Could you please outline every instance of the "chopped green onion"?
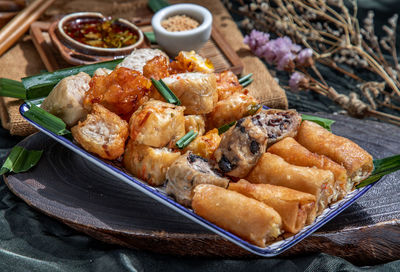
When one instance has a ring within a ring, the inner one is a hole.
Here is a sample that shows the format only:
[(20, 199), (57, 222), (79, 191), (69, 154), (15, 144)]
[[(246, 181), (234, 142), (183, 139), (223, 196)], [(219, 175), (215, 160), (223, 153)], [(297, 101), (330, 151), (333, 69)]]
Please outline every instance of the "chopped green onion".
[(18, 81), (5, 78), (0, 78), (0, 96), (6, 97), (10, 97), (22, 99), (26, 99), (26, 91), (23, 84), (22, 83)]
[(251, 83), (255, 80), (251, 78), (251, 79), (248, 80), (242, 83), (241, 84), (243, 88), (244, 88), (251, 84)]
[(39, 125), (58, 135), (64, 135), (68, 137), (70, 137), (71, 133), (70, 131), (66, 129), (66, 124), (59, 118), (49, 113), (48, 112), (32, 103), (29, 103), (30, 107), (29, 110), (24, 113), (24, 116), (35, 122)]
[(233, 121), (229, 123), (224, 125), (219, 128), (218, 129), (218, 134), (220, 135), (224, 133), (228, 130), (230, 130), (228, 129), (236, 124), (236, 121)]
[(331, 131), (331, 126), (335, 121), (333, 120), (320, 117), (303, 114), (302, 115), (302, 120), (306, 120), (314, 122), (320, 125), (329, 131)]
[(395, 155), (393, 156), (381, 159), (374, 160), (373, 165), (374, 163), (374, 170), (370, 176), (355, 187), (358, 189), (373, 183), (379, 180), (384, 176), (393, 172), (400, 170), (400, 155)]
[(12, 172), (17, 173), (24, 172), (28, 170), (32, 167), (37, 164), (42, 155), (43, 151), (39, 150), (28, 150), (23, 147), (19, 146), (15, 146), (11, 151), (0, 170), (0, 176), (8, 172)]
[(245, 116), (248, 116), (256, 114), (257, 112), (262, 106), (261, 104), (253, 104), (253, 106), (252, 104), (246, 113)]
[(239, 83), (241, 84), (245, 82), (250, 79), (253, 75), (253, 73), (251, 73), (239, 79)]
[(27, 91), (26, 92), (26, 99), (33, 99), (42, 97), (46, 97), (57, 83), (64, 78), (71, 75), (75, 75), (81, 72), (85, 72), (92, 76), (95, 71), (99, 68), (103, 68), (114, 69), (123, 59), (117, 59), (110, 61), (97, 63), (89, 65), (80, 66), (58, 70), (53, 72), (48, 72), (33, 76), (22, 78), (22, 83)]
[(149, 8), (155, 13), (161, 9), (166, 7), (170, 5), (169, 4), (167, 1), (163, 0), (149, 0), (148, 3)]
[(157, 43), (154, 32), (144, 32), (145, 35), (150, 42), (151, 44), (155, 44)]
[(195, 131), (191, 130), (176, 142), (176, 146), (180, 149), (183, 149), (187, 146), (197, 137), (198, 133), (199, 132), (193, 132)]
[(162, 80), (163, 79), (158, 80), (158, 81), (153, 78), (151, 78), (152, 83), (158, 91), (168, 103), (174, 104), (179, 106), (181, 103), (177, 96), (172, 92), (169, 88)]

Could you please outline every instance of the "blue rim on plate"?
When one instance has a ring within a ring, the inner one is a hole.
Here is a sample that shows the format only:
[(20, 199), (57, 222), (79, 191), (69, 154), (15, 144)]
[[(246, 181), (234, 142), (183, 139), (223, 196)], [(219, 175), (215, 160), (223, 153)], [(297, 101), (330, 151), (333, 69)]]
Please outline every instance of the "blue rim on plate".
[(331, 205), (320, 215), (316, 219), (313, 223), (305, 227), (298, 233), (292, 236), (273, 243), (263, 248), (256, 246), (225, 230), (208, 221), (194, 213), (193, 210), (187, 208), (177, 203), (161, 189), (153, 187), (142, 181), (130, 175), (118, 168), (102, 160), (81, 148), (70, 140), (62, 136), (56, 134), (39, 125), (25, 116), (25, 112), (28, 112), (30, 106), (24, 102), (20, 107), (20, 113), (25, 119), (35, 127), (58, 142), (119, 179), (129, 185), (137, 189), (164, 205), (172, 209), (198, 224), (217, 234), (248, 251), (264, 257), (272, 257), (282, 253), (308, 236), (321, 227), (336, 216), (353, 203), (370, 189), (376, 182), (359, 189), (354, 190), (348, 194), (341, 200)]

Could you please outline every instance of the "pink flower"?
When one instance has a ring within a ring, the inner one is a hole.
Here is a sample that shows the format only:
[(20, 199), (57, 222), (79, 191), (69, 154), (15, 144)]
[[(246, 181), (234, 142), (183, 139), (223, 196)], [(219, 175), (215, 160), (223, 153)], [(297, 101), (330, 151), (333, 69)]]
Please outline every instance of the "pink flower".
[(270, 34), (255, 30), (252, 30), (250, 34), (251, 35), (246, 35), (244, 39), (244, 43), (248, 45), (253, 52), (259, 47), (266, 44), (269, 40), (269, 35)]
[(294, 61), (296, 57), (291, 51), (287, 52), (281, 58), (280, 57), (277, 65), (277, 69), (281, 71), (285, 70), (289, 70), (290, 71), (294, 69)]
[(304, 79), (305, 81), (305, 75), (302, 73), (298, 72), (294, 72), (291, 76), (289, 81), (289, 85), (292, 91), (295, 92), (299, 91), (299, 90), (301, 86), (301, 83)]
[(312, 63), (312, 56), (313, 52), (311, 49), (307, 48), (300, 51), (297, 57), (297, 64), (300, 66), (310, 66)]

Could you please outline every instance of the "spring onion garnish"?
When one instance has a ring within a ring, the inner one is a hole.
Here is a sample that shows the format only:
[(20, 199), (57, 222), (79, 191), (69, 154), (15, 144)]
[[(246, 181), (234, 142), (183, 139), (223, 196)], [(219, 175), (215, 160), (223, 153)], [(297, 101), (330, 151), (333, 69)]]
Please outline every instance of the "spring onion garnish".
[(394, 155), (396, 156), (386, 157), (388, 158), (378, 159), (373, 161), (374, 166), (374, 170), (370, 176), (355, 187), (358, 189), (373, 183), (379, 180), (384, 176), (393, 172), (400, 170), (400, 155)]
[(58, 70), (53, 72), (48, 72), (33, 76), (22, 78), (22, 83), (27, 91), (26, 92), (26, 99), (33, 99), (42, 97), (46, 97), (57, 83), (62, 79), (68, 76), (77, 74), (80, 72), (85, 72), (92, 76), (95, 71), (99, 68), (103, 68), (114, 69), (123, 59), (117, 59), (115, 60), (88, 65), (80, 66)]
[(157, 43), (154, 32), (144, 32), (145, 35), (150, 42), (151, 44), (155, 44)]
[(243, 87), (247, 87), (249, 85), (255, 80), (251, 78), (252, 79), (250, 79), (246, 81), (241, 84)]
[(314, 122), (320, 125), (329, 131), (331, 131), (331, 126), (335, 121), (333, 120), (320, 117), (303, 114), (302, 115), (302, 120), (306, 120)]
[(153, 78), (150, 79), (157, 90), (164, 98), (168, 103), (174, 104), (179, 106), (181, 103), (177, 96), (172, 92), (169, 88), (162, 80), (163, 79), (158, 80), (158, 81)]
[(245, 117), (246, 116), (248, 116), (256, 114), (257, 112), (262, 106), (261, 104), (253, 104), (253, 106), (252, 104), (246, 113)]
[(0, 170), (0, 176), (8, 172), (12, 172), (17, 173), (24, 172), (28, 170), (32, 167), (37, 164), (42, 155), (43, 151), (39, 150), (28, 150), (23, 147), (19, 146), (15, 146), (11, 151)]
[(0, 96), (8, 97), (12, 97), (22, 99), (26, 99), (26, 91), (22, 83), (21, 82), (5, 78), (0, 78)]
[(229, 123), (224, 125), (219, 128), (218, 129), (218, 134), (220, 135), (224, 133), (228, 130), (230, 130), (228, 129), (236, 124), (236, 121), (233, 121)]
[(163, 0), (149, 0), (148, 3), (149, 8), (155, 13), (159, 10), (170, 5), (169, 4), (167, 1)]
[(250, 79), (253, 75), (253, 73), (251, 73), (239, 79), (239, 83), (241, 84), (245, 82)]
[(71, 133), (70, 131), (66, 129), (66, 124), (59, 118), (51, 114), (39, 107), (33, 104), (30, 104), (30, 109), (23, 114), (31, 120), (35, 122), (39, 125), (52, 132), (58, 135), (64, 135), (68, 137), (70, 137)]
[(176, 146), (180, 149), (183, 149), (187, 146), (197, 137), (198, 133), (199, 132), (193, 132), (195, 131), (191, 130), (176, 142)]

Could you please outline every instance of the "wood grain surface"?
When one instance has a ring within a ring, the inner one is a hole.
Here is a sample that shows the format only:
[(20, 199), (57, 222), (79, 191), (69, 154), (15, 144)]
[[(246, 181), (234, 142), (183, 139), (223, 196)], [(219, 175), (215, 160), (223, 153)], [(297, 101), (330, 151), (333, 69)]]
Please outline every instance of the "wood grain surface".
[[(45, 149), (44, 154), (38, 165), (26, 173), (8, 175), (5, 180), (11, 190), (31, 206), (55, 218), (76, 229), (105, 242), (167, 254), (204, 256), (251, 257), (255, 256), (198, 225), (100, 170), (95, 166), (49, 138), (43, 134), (37, 133), (23, 140), (20, 144), (30, 149)], [(323, 252), (342, 257), (354, 263), (365, 265), (390, 261), (400, 258), (400, 173), (395, 173), (384, 178), (354, 204), (318, 231), (282, 255), (290, 256), (314, 252)], [(400, 128), (371, 121), (362, 121), (344, 116), (321, 114), (317, 115), (337, 120), (333, 127), (335, 133), (352, 139), (372, 154), (376, 158), (382, 158), (400, 151)]]

